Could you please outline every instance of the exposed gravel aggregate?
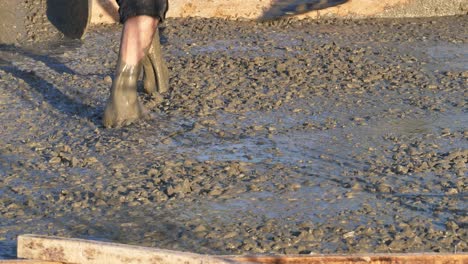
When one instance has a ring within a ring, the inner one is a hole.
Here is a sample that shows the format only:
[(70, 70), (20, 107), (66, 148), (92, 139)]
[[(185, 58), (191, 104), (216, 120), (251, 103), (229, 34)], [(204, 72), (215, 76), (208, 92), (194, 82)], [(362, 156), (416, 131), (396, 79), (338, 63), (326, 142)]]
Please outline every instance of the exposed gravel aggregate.
[(109, 92), (117, 55), (121, 27), (117, 25), (93, 27), (83, 42), (71, 41), (39, 43), (29, 47), (1, 46), (0, 52), (0, 257), (14, 257), (14, 241), (18, 234), (29, 233), (87, 238), (172, 249), (216, 254), (279, 253), (293, 254), (371, 252), (467, 252), (467, 197), (468, 125), (467, 104), (468, 60), (468, 16), (423, 19), (321, 20), (285, 20), (268, 24), (211, 19), (167, 19), (162, 32), (163, 47), (170, 72), (170, 92), (150, 97), (141, 92), (141, 98), (153, 117), (122, 129), (103, 129), (100, 118)]

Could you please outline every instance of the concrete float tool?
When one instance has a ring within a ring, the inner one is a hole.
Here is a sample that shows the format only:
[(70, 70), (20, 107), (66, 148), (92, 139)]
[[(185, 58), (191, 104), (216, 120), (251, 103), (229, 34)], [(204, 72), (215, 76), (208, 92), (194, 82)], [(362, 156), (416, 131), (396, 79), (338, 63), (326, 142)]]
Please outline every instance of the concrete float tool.
[(252, 255), (248, 256), (208, 255), (136, 246), (87, 240), (33, 235), (19, 235), (18, 240), (18, 260), (0, 260), (0, 264), (51, 264), (55, 263), (94, 264), (127, 264), (131, 263), (146, 264), (203, 264), (223, 264), (246, 263), (281, 264), (358, 264), (408, 264), (412, 263), (425, 264), (468, 264), (468, 253), (422, 253), (400, 254), (366, 254), (344, 255)]

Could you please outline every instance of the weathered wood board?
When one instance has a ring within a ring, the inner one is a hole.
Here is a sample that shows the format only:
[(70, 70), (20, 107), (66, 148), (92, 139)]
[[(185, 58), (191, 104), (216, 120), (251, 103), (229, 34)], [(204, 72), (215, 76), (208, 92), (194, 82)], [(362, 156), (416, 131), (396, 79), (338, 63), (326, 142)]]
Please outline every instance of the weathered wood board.
[(0, 261), (0, 264), (19, 264), (23, 263), (34, 264), (53, 264), (53, 262), (83, 264), (104, 264), (108, 263), (119, 264), (137, 263), (142, 264), (151, 264), (156, 263), (163, 264), (182, 263), (186, 264), (195, 263), (207, 263), (211, 264), (220, 263), (253, 263), (276, 264), (320, 264), (324, 263), (331, 264), (396, 264), (468, 264), (468, 253), (451, 254), (447, 253), (424, 253), (402, 254), (369, 254), (347, 255), (289, 255), (267, 256), (224, 256), (202, 255), (198, 254), (119, 244), (85, 240), (31, 235), (23, 235), (18, 238), (18, 257), (26, 259), (36, 260), (40, 262), (23, 262), (19, 261), (7, 262)]
[(443, 254), (421, 253), (419, 254), (371, 254), (349, 255), (337, 255), (333, 256), (329, 255), (294, 256), (271, 256), (235, 257), (233, 259), (239, 262), (248, 263), (276, 264), (345, 264), (468, 264), (468, 254)]
[(103, 242), (78, 239), (71, 239), (55, 237), (49, 237), (30, 235), (22, 235), (18, 237), (18, 258), (80, 264), (123, 264), (136, 263), (141, 264), (150, 263), (173, 264), (171, 263), (198, 264), (223, 264), (232, 262), (219, 257), (213, 256), (151, 248)]

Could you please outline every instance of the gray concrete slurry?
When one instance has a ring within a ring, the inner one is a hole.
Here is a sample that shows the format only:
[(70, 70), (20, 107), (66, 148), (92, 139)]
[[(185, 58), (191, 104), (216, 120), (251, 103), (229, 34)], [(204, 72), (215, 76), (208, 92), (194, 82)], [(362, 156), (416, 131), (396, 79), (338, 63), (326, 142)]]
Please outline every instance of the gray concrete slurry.
[(148, 96), (143, 91), (143, 83), (139, 84), (139, 97), (153, 118), (119, 129), (103, 129), (101, 118), (111, 84), (117, 56), (120, 25), (93, 27), (84, 41), (51, 41), (20, 47), (2, 45), (0, 52), (0, 257), (13, 257), (16, 235), (26, 233), (88, 238), (172, 249), (217, 254), (272, 253), (439, 252), (467, 251), (467, 198), (468, 120), (467, 110), (468, 46), (468, 16), (424, 19), (340, 20), (307, 21), (286, 20), (268, 24), (210, 19), (168, 19), (162, 34), (163, 49), (170, 73), (170, 90), (167, 94)]

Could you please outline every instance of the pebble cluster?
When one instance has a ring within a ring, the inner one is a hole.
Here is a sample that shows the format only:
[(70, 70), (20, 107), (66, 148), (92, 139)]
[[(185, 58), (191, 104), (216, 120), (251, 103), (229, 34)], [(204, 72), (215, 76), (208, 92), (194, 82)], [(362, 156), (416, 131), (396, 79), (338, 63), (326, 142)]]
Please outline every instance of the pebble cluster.
[(171, 75), (169, 93), (150, 97), (141, 92), (141, 98), (153, 117), (123, 129), (104, 129), (101, 124), (102, 113), (109, 91), (117, 56), (121, 27), (117, 25), (92, 27), (84, 41), (42, 42), (31, 46), (1, 48), (0, 54), (0, 258), (14, 256), (14, 242), (18, 234), (29, 233), (87, 238), (213, 254), (281, 253), (294, 254), (373, 252), (467, 252), (467, 211), (466, 207), (468, 147), (467, 83), (468, 79), (468, 16), (423, 19), (337, 20), (284, 20), (266, 23), (209, 19), (167, 19), (162, 29), (163, 48)]

